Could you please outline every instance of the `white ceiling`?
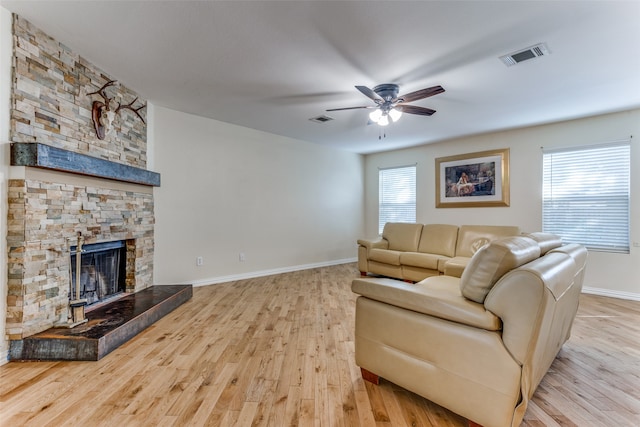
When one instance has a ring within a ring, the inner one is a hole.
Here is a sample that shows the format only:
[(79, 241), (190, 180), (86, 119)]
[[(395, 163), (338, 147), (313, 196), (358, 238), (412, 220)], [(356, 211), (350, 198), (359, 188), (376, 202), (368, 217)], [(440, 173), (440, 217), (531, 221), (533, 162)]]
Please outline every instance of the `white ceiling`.
[[(640, 107), (640, 1), (628, 1), (279, 1), (0, 1), (1, 5), (26, 19), (156, 105), (354, 152), (369, 153), (445, 140), (454, 137), (551, 122)], [(374, 104), (353, 86), (374, 86), (381, 83), (398, 83), (403, 93), (441, 84), (447, 92), (412, 104), (438, 110), (431, 118), (405, 114), (400, 121), (385, 128), (386, 138), (380, 140), (380, 126), (367, 124), (367, 109), (325, 113), (325, 109)], [(506, 68), (498, 57), (545, 41), (552, 54)], [(307, 119), (324, 114), (336, 119), (321, 125)]]

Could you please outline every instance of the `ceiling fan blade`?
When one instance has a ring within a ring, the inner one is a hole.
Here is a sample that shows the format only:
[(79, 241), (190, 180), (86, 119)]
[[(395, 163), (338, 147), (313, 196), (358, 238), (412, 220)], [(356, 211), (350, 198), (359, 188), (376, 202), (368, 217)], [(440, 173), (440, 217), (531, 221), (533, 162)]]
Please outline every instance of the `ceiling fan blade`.
[(430, 116), (436, 112), (436, 110), (431, 109), (423, 107), (410, 105), (399, 104), (395, 106), (395, 109), (402, 111), (404, 113), (414, 114), (426, 116)]
[(381, 97), (371, 89), (365, 86), (355, 86), (358, 90), (366, 96), (373, 100), (374, 102), (379, 103), (384, 102), (384, 99)]
[(445, 91), (440, 85), (431, 87), (408, 93), (398, 97), (399, 102), (411, 102), (422, 99), (432, 96), (436, 95)]
[(342, 108), (328, 109), (324, 111), (337, 111), (346, 110), (361, 109), (365, 109), (378, 108), (375, 106), (359, 106), (355, 107), (350, 107)]

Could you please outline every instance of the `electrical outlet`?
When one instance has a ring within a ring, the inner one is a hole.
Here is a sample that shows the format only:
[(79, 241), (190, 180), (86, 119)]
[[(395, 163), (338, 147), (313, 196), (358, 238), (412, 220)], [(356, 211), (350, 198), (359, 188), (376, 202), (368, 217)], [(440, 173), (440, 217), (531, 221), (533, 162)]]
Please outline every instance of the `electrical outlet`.
[(240, 252), (239, 255), (239, 261), (241, 262), (245, 262), (246, 260), (245, 254), (244, 252)]
[(203, 257), (199, 256), (196, 259), (196, 266), (202, 266), (203, 264)]

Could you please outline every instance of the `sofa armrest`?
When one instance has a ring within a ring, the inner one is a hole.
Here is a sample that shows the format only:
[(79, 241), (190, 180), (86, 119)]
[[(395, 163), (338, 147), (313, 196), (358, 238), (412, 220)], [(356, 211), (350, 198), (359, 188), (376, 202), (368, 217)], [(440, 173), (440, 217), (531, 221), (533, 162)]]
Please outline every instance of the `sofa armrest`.
[(535, 331), (539, 326), (539, 312), (544, 292), (544, 287), (541, 281), (533, 275), (520, 271), (509, 273), (498, 282), (489, 293), (485, 301), (485, 307), (503, 320), (503, 341), (505, 346), (519, 364), (524, 364), (527, 356), (531, 350), (531, 341)]
[[(503, 341), (507, 349), (520, 364), (528, 363), (530, 358), (536, 351), (536, 346), (546, 346), (545, 340), (538, 339), (540, 335), (549, 334), (549, 330), (543, 330), (543, 323), (567, 317), (561, 314), (554, 314), (557, 299), (554, 295), (552, 290), (556, 288), (573, 285), (576, 268), (575, 262), (568, 256), (559, 253), (546, 255), (506, 274), (498, 281), (488, 294), (484, 302), (485, 308), (501, 318), (503, 323)], [(568, 323), (558, 321), (558, 325), (546, 324), (545, 328), (570, 328), (573, 317)], [(568, 293), (568, 298), (577, 298), (578, 293), (572, 294)], [(576, 313), (568, 313), (571, 318)], [(563, 332), (557, 336), (567, 336)]]
[(389, 243), (386, 239), (382, 238), (375, 240), (358, 239), (357, 244), (366, 248), (367, 252), (372, 249), (377, 248), (384, 249), (388, 249)]
[(367, 272), (369, 272), (369, 257), (372, 249), (388, 249), (389, 243), (385, 238), (379, 238), (375, 240), (357, 239), (358, 247), (358, 268), (362, 275), (366, 275)]

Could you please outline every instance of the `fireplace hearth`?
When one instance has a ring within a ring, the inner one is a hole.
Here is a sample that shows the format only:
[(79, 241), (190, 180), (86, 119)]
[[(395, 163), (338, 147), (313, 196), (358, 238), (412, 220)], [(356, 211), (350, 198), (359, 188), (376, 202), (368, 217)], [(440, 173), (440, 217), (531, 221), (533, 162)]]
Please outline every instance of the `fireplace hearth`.
[(100, 305), (87, 314), (87, 322), (74, 328), (52, 328), (21, 340), (10, 341), (9, 360), (49, 360), (97, 361), (187, 301), (192, 297), (192, 285), (166, 285), (164, 286), (152, 286), (138, 292), (126, 294), (122, 298)]

